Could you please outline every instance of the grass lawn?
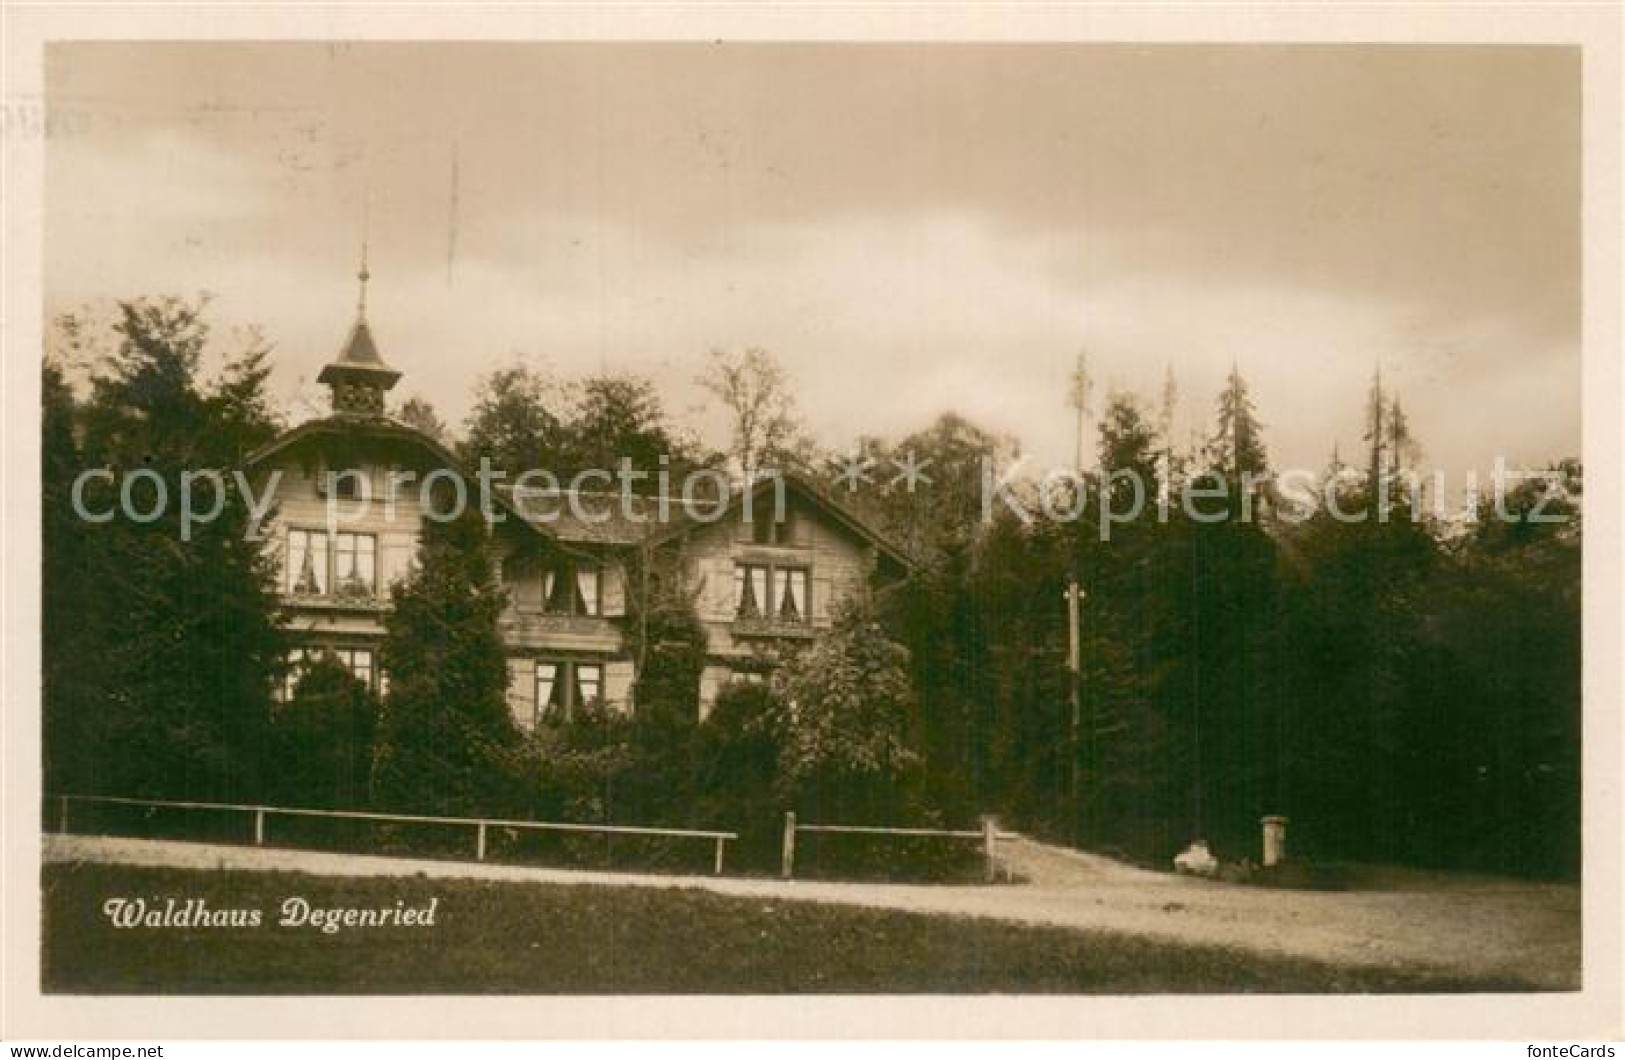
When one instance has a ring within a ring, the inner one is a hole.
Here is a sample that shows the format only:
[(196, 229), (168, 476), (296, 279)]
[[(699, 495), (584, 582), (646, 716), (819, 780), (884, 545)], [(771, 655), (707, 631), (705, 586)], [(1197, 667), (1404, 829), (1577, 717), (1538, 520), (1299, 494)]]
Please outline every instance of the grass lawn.
[[(160, 869), (86, 863), (45, 867), (43, 989), (61, 993), (294, 994), (527, 993), (1027, 993), (1440, 992), (1529, 989), (1517, 982), (1448, 978), (1426, 972), (1353, 968), (1116, 935), (877, 910), (727, 896), (687, 889), (526, 884), (417, 878), (330, 878), (297, 874)], [(277, 925), (281, 904), (295, 894), (319, 908), (421, 906), (438, 897), (434, 927), (355, 927), (332, 933)], [(261, 909), (260, 927), (113, 927), (102, 908), (110, 898), (146, 899), (150, 907), (201, 898), (210, 910)]]

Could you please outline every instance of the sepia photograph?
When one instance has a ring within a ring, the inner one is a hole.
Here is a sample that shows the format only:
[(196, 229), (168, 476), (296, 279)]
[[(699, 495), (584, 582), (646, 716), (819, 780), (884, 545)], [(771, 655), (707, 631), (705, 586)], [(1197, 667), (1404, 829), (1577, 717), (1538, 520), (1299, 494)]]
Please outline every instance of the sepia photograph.
[(7, 349), (8, 376), (38, 387), (28, 464), (6, 489), (36, 500), (38, 549), (37, 670), (7, 669), (8, 701), (39, 720), (27, 805), (38, 880), (34, 989), (44, 999), (417, 997), (422, 1012), (484, 997), (1571, 997), (1597, 983), (1582, 908), (1597, 849), (1583, 828), (1590, 751), (1619, 733), (1586, 724), (1588, 632), (1589, 575), (1586, 473), (1619, 457), (1586, 451), (1584, 65), (1580, 46), (1553, 42), (807, 39), (92, 39), (44, 41), (41, 95), (6, 97), (6, 137), (39, 147), (39, 272), (37, 347)]

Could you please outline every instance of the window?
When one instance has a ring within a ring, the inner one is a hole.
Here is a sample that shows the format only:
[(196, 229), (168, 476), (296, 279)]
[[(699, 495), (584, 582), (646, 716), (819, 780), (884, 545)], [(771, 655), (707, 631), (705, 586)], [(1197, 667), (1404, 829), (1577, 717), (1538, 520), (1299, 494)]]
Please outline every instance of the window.
[(536, 666), (536, 706), (538, 719), (542, 721), (561, 721), (567, 719), (576, 708), (602, 702), (604, 697), (604, 666), (599, 663), (564, 661), (537, 661)]
[(358, 466), (329, 466), (323, 461), (315, 470), (316, 492), (321, 496), (331, 496), (347, 500), (370, 499), (371, 491), (368, 470)]
[(356, 678), (370, 689), (373, 683), (373, 652), (369, 649), (341, 649), (334, 649), (334, 653)]
[(736, 617), (743, 619), (762, 619), (788, 623), (804, 623), (810, 620), (808, 601), (808, 571), (804, 568), (782, 567), (766, 564), (737, 564), (735, 571)]
[(376, 537), (371, 534), (340, 532), (331, 537), (322, 530), (289, 529), (288, 534), (287, 557), (287, 589), (294, 595), (315, 596), (373, 597), (376, 593)]
[(740, 618), (766, 618), (771, 610), (771, 570), (767, 565), (741, 564), (735, 567), (736, 599), (736, 615)]
[(332, 655), (369, 689), (373, 687), (374, 657), (372, 649), (361, 648), (312, 647), (290, 651), (287, 658), (288, 670), (283, 683), (282, 693), (284, 699), (292, 699), (296, 693), (298, 686), (312, 665), (325, 655)]
[(335, 495), (339, 498), (352, 500), (360, 498), (363, 492), (364, 472), (356, 468), (339, 468), (334, 471), (333, 486)]
[(806, 620), (807, 590), (807, 571), (800, 569), (787, 569), (780, 572), (783, 585), (777, 609), (777, 616), (781, 622), (801, 622)]
[(375, 594), (376, 545), (374, 535), (340, 532), (335, 535), (334, 554), (335, 558), (334, 581), (338, 595), (357, 596), (370, 596)]
[(329, 565), (327, 536), (324, 532), (290, 529), (287, 554), (288, 586), (290, 592), (302, 595), (326, 595), (328, 587)]
[(789, 510), (773, 511), (777, 504), (770, 504), (752, 512), (752, 542), (757, 545), (780, 546), (788, 546), (794, 543), (794, 527)]
[(578, 563), (561, 559), (544, 570), (542, 576), (542, 590), (543, 612), (549, 614), (598, 616), (601, 612), (601, 571), (598, 565), (586, 562)]

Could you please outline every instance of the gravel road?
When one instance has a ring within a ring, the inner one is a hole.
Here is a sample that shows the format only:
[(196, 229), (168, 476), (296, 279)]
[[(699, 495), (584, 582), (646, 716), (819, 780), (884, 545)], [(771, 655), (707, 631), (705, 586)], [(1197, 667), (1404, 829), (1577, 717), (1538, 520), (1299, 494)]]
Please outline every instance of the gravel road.
[(1106, 859), (1020, 839), (1001, 843), (1001, 856), (1023, 883), (997, 886), (927, 886), (589, 872), (474, 863), (374, 857), (305, 851), (98, 837), (46, 835), (42, 849), (45, 862), (95, 861), (176, 867), (305, 872), (318, 875), (416, 876), (624, 886), (693, 887), (730, 895), (825, 902), (1103, 930), (1361, 965), (1424, 967), (1476, 976), (1516, 976), (1543, 990), (1580, 988), (1580, 889), (1576, 886), (1424, 873), (1395, 874), (1397, 882), (1382, 890), (1311, 892), (1243, 886), (1145, 871)]

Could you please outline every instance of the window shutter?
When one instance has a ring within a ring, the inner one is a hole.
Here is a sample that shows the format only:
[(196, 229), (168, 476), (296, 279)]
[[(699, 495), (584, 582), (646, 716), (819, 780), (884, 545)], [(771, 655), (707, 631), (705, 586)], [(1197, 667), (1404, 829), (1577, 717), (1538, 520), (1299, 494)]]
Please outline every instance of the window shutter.
[(585, 615), (596, 615), (600, 613), (599, 587), (599, 568), (594, 564), (582, 563), (576, 567), (575, 574), (581, 613)]
[(532, 686), (533, 668), (527, 660), (509, 659), (508, 664), (509, 683), (507, 699), (510, 712), (517, 726), (527, 731), (533, 727), (536, 716), (534, 693)]
[(622, 564), (612, 563), (604, 565), (601, 569), (602, 614), (606, 617), (624, 617), (626, 613), (625, 568)]

